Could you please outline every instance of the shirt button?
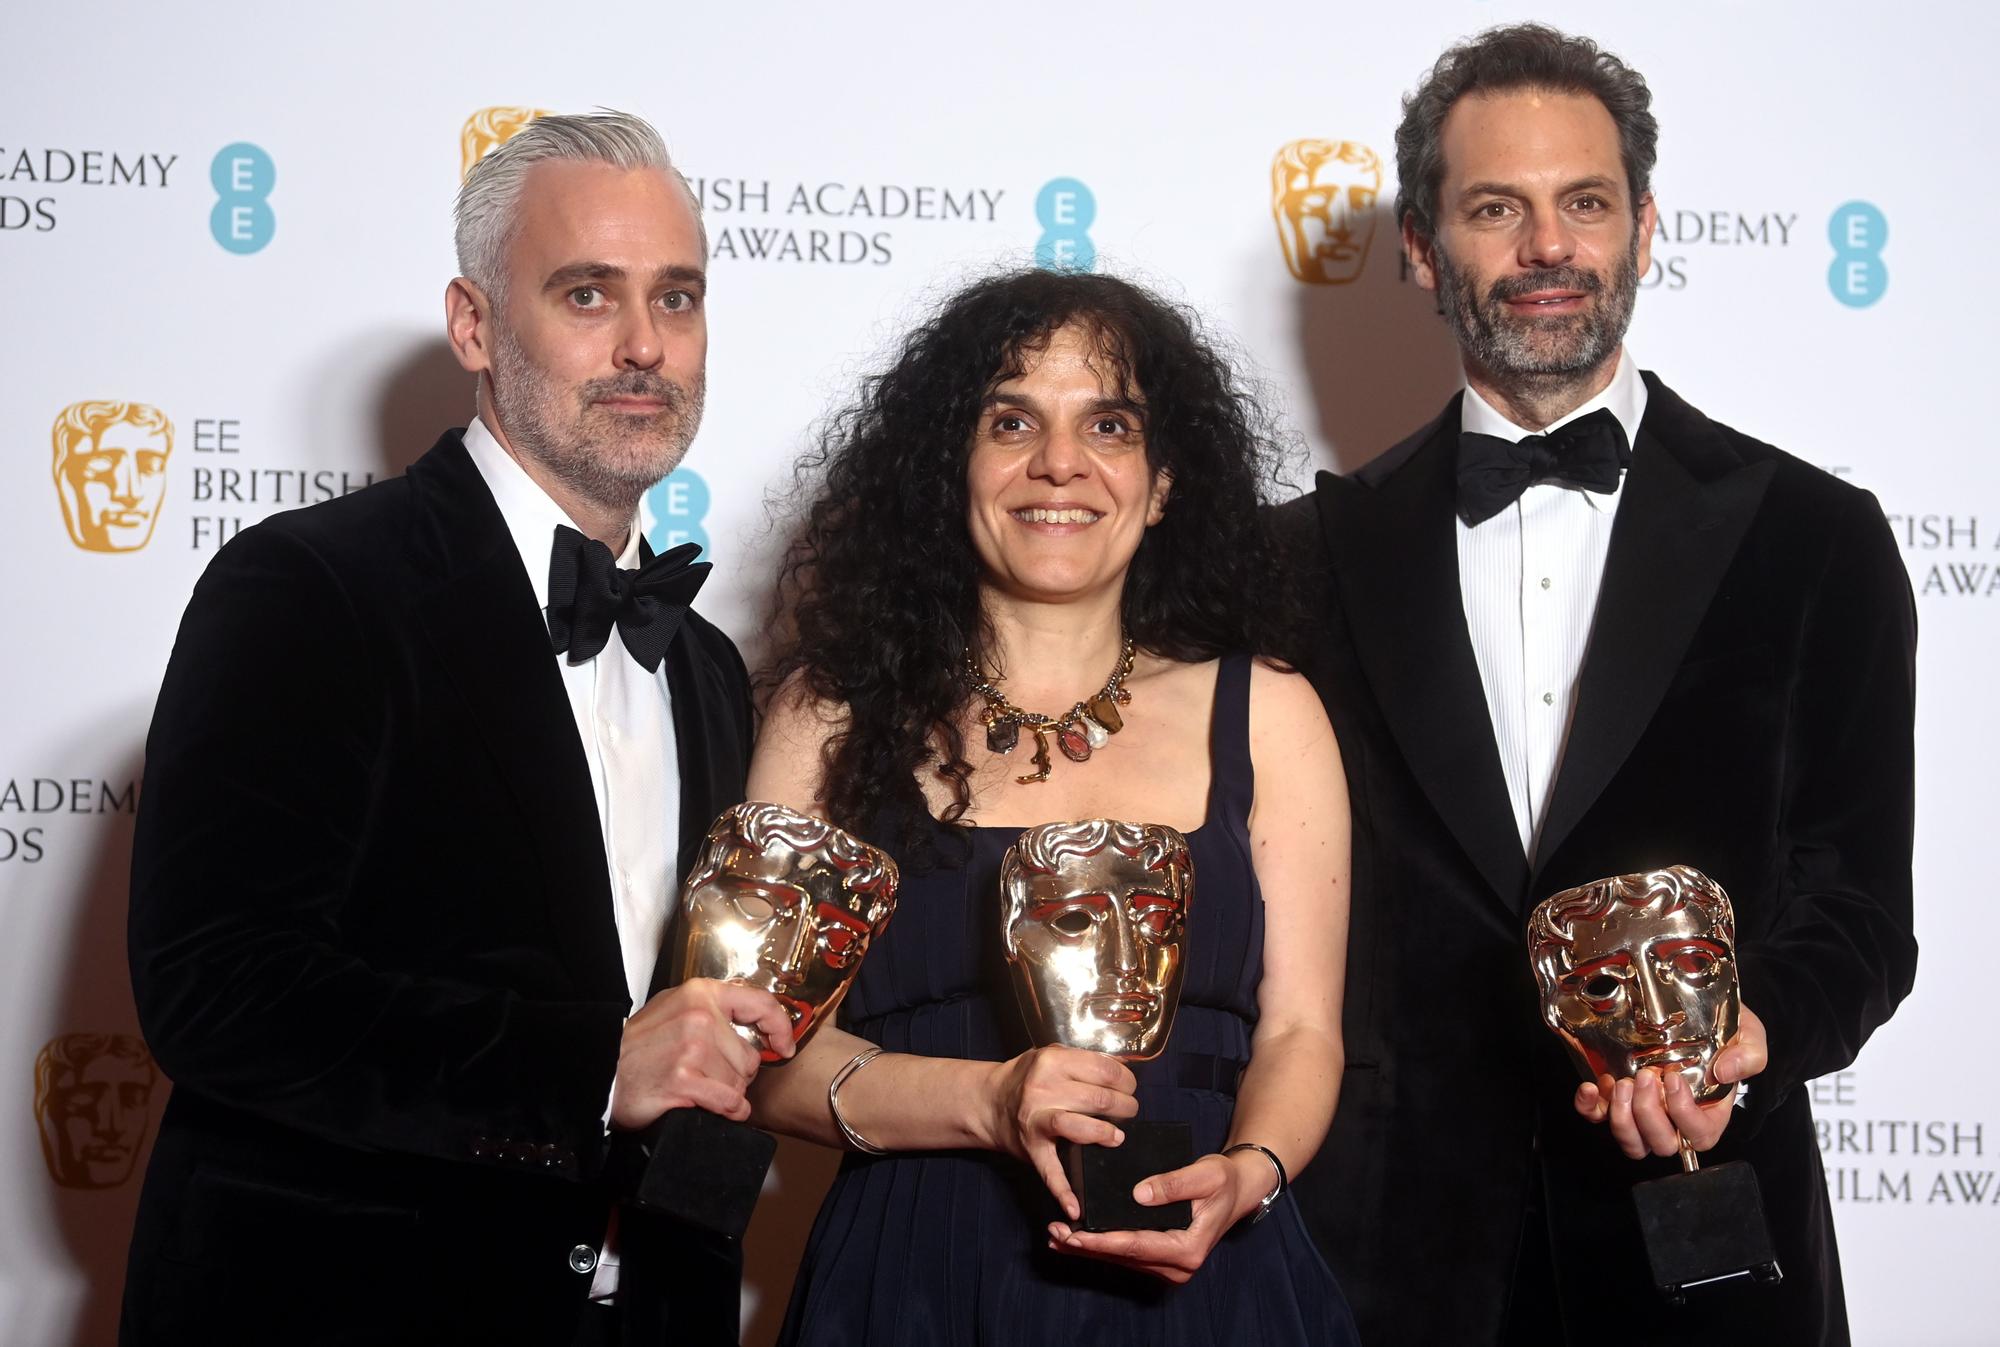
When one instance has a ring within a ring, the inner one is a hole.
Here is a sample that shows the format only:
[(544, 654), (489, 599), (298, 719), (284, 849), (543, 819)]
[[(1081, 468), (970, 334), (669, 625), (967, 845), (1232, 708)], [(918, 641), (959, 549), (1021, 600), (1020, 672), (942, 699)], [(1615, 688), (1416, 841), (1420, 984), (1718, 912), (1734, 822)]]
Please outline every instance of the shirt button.
[(1547, 590), (1551, 588), (1551, 579), (1548, 577), (1543, 577), (1540, 581), (1540, 586), (1543, 590)]
[(588, 1245), (580, 1244), (573, 1247), (568, 1256), (569, 1267), (579, 1274), (590, 1274), (597, 1266), (598, 1256), (596, 1250)]
[(1542, 695), (1542, 699), (1545, 705), (1553, 705), (1553, 693), (1546, 692)]

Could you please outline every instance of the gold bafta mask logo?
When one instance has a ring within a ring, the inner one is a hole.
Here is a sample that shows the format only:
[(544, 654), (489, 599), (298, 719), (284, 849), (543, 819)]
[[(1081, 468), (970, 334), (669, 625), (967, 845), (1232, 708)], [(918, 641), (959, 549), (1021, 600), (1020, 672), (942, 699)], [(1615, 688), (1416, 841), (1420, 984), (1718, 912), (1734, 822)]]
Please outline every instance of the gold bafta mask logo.
[(1288, 268), (1297, 280), (1313, 284), (1349, 284), (1360, 275), (1378, 222), (1374, 208), (1381, 189), (1382, 164), (1374, 150), (1357, 142), (1304, 139), (1285, 144), (1274, 157), (1272, 168), (1272, 210)]
[(173, 447), (173, 424), (159, 409), (144, 404), (113, 401), (84, 401), (69, 406), (57, 417), (53, 429), (53, 475), (65, 522), (74, 544), (85, 550), (104, 553), (129, 552), (144, 548), (152, 537), (165, 493), (167, 463)]
[(44, 1046), (36, 1058), (34, 1104), (44, 1156), (53, 1181), (64, 1188), (102, 1189), (120, 1186), (131, 1176), (149, 1124), (151, 1096), (159, 1073), (144, 1042), (126, 1034), (70, 1033), (55, 1038)]
[(461, 130), (461, 179), (468, 175), (475, 164), (539, 117), (549, 115), (549, 110), (517, 106), (496, 106), (480, 109), (467, 119)]

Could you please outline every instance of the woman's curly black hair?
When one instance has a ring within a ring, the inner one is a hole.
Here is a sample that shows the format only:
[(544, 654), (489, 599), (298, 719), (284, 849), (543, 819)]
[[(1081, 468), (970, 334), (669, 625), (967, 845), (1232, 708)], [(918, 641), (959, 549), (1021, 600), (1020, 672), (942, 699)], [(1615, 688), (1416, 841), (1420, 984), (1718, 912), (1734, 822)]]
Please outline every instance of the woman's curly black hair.
[(865, 379), (858, 400), (827, 419), (799, 469), (801, 485), (819, 479), (779, 572), (777, 602), (787, 630), (762, 682), (767, 691), (794, 679), (818, 699), (845, 709), (845, 724), (824, 747), (819, 797), (835, 822), (865, 834), (885, 806), (902, 806), (908, 834), (899, 841), (917, 859), (930, 853), (918, 771), (928, 764), (951, 788), (945, 822), (961, 821), (971, 803), (962, 715), (972, 694), (962, 676), (967, 649), (984, 662), (992, 636), (979, 599), (980, 567), (968, 533), (967, 460), (985, 398), (999, 382), (1018, 376), (1057, 331), (1074, 324), (1090, 334), (1107, 375), (1120, 378), (1143, 406), (1143, 439), (1150, 466), (1173, 479), (1163, 520), (1148, 530), (1127, 573), (1123, 620), (1138, 646), (1170, 659), (1196, 661), (1239, 650), (1277, 659), (1298, 627), (1296, 598), (1261, 508), (1269, 492), (1284, 485), (1290, 442), (1245, 386), (1230, 358), (1204, 339), (1196, 316), (1124, 280), (1098, 274), (1034, 269), (1001, 273), (959, 290), (904, 340), (890, 368)]

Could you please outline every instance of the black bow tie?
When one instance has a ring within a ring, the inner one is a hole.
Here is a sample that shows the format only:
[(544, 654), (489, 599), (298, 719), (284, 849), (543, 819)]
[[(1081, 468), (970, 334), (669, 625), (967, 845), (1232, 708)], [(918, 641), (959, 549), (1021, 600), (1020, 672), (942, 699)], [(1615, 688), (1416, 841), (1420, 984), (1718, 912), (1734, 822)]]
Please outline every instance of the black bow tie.
[(620, 569), (607, 546), (568, 526), (556, 526), (550, 566), (548, 624), (555, 652), (567, 652), (570, 665), (592, 659), (603, 649), (615, 622), (627, 651), (650, 673), (657, 670), (689, 607), (713, 566), (693, 560), (701, 551), (699, 544), (685, 543), (649, 560), (638, 570)]
[(1621, 470), (1629, 466), (1631, 454), (1622, 425), (1608, 408), (1600, 408), (1545, 435), (1532, 435), (1519, 441), (1472, 432), (1461, 433), (1457, 474), (1458, 513), (1468, 526), (1477, 526), (1517, 500), (1530, 485), (1554, 483), (1607, 494), (1617, 489)]

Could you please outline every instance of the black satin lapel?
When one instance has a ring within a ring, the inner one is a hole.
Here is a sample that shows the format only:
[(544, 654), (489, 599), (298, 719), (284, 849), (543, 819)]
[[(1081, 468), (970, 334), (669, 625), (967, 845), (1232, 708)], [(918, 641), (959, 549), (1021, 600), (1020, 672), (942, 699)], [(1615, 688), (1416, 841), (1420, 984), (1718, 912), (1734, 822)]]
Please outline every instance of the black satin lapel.
[(707, 830), (721, 810), (739, 801), (743, 784), (740, 771), (732, 784), (720, 778), (731, 774), (721, 770), (713, 740), (717, 730), (716, 691), (695, 656), (695, 642), (684, 633), (673, 642), (663, 663), (667, 673), (680, 773), (680, 810), (676, 882), (688, 873)]
[[(520, 805), (520, 821), (534, 838), (541, 855), (553, 934), (580, 987), (601, 1000), (627, 999), (599, 818), (587, 763), (542, 619), (511, 545), (457, 572), (423, 600), (427, 636), (471, 710), (499, 773)], [(494, 829), (516, 826), (516, 820), (495, 819)]]
[(1321, 516), (1363, 671), (1409, 766), (1439, 814), (1493, 890), (1511, 908), (1519, 903), (1528, 875), (1466, 622), (1459, 583), (1453, 505), (1456, 416), (1447, 416), (1428, 444), (1376, 487), (1321, 475)]
[(1761, 501), (1774, 465), (1768, 462), (1742, 466), (1704, 483), (1692, 475), (1671, 446), (1642, 425), (1611, 539), (1573, 717), (1536, 855), (1543, 860), (1555, 854), (1625, 761), (1654, 714)]

